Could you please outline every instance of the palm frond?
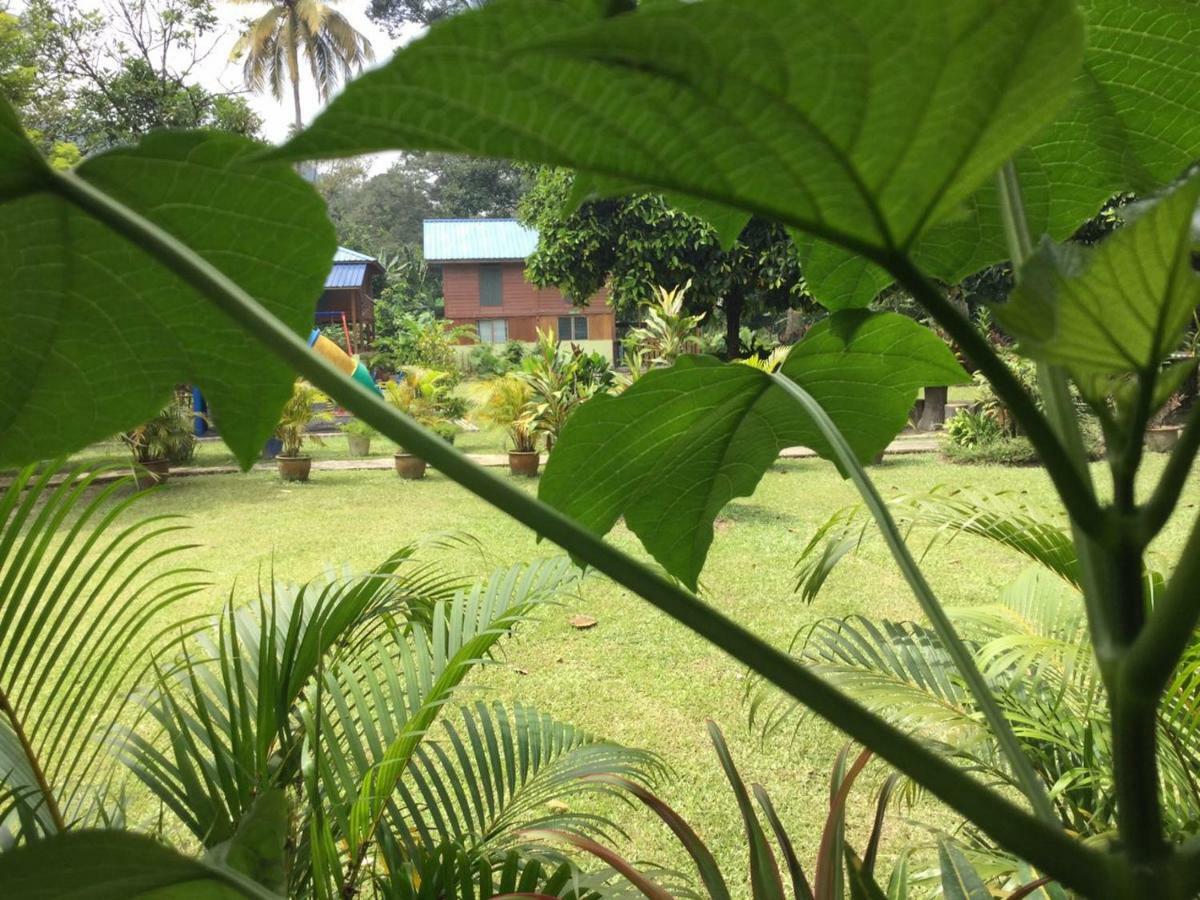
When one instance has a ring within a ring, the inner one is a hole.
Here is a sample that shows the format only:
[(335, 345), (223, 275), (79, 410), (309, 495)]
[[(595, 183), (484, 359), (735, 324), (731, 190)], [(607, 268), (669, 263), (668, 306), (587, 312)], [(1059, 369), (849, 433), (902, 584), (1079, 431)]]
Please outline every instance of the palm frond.
[(13, 839), (21, 840), (96, 821), (98, 797), (109, 791), (114, 762), (102, 748), (140, 672), (164, 644), (160, 621), (165, 610), (202, 587), (194, 569), (170, 566), (175, 556), (192, 548), (177, 541), (184, 526), (177, 517), (157, 516), (129, 522), (129, 509), (142, 495), (127, 496), (127, 483), (121, 480), (100, 488), (95, 481), (100, 472), (49, 468), (37, 475), (32, 467), (21, 471), (0, 498), (0, 722), (0, 822), (16, 823)]
[(504, 636), (540, 605), (555, 598), (576, 575), (569, 560), (558, 558), (511, 568), (435, 607), (429, 626), (410, 623), (407, 628), (390, 627), (357, 656), (333, 661), (308, 694), (305, 716), (311, 740), (310, 753), (331, 829), (350, 846), (349, 868), (357, 871), (373, 840), (380, 821), (394, 802), (393, 794), (438, 713), (468, 673), (485, 660)]
[(564, 800), (592, 793), (625, 793), (616, 785), (626, 783), (648, 785), (664, 773), (662, 762), (655, 755), (597, 739), (578, 728), (518, 704), (509, 712), (501, 703), (478, 703), (460, 710), (460, 724), (443, 718), (441, 733), (420, 745), (399, 789), (403, 818), (395, 822), (392, 830), (411, 845), (410, 834), (426, 846), (452, 839), (482, 853), (506, 850), (521, 843), (520, 831), (544, 827), (606, 837), (620, 831), (612, 821), (591, 814), (571, 811)]

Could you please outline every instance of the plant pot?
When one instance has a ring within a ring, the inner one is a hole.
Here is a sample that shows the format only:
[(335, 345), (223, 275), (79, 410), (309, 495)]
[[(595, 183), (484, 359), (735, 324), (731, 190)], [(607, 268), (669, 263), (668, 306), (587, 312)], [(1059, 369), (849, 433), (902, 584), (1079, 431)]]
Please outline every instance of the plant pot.
[(1147, 429), (1145, 436), (1145, 444), (1148, 449), (1154, 452), (1167, 453), (1173, 450), (1179, 440), (1181, 430), (1181, 426), (1152, 426)]
[(537, 451), (510, 451), (508, 453), (508, 458), (511, 474), (530, 477), (537, 476), (541, 457)]
[(353, 457), (364, 457), (369, 456), (371, 437), (357, 434), (347, 434), (347, 439), (349, 455)]
[(412, 454), (404, 453), (395, 453), (394, 458), (394, 464), (397, 474), (402, 478), (410, 480), (416, 480), (424, 478), (426, 472), (427, 464), (425, 460)]
[(137, 490), (145, 490), (162, 483), (168, 479), (170, 467), (169, 459), (157, 459), (134, 464), (133, 471)]
[(282, 449), (282, 441), (278, 438), (273, 437), (268, 440), (264, 446), (262, 453), (263, 459), (274, 459), (278, 456)]
[(293, 457), (277, 456), (276, 460), (280, 477), (285, 481), (292, 482), (306, 482), (309, 478), (312, 462), (312, 458), (308, 456), (299, 456)]

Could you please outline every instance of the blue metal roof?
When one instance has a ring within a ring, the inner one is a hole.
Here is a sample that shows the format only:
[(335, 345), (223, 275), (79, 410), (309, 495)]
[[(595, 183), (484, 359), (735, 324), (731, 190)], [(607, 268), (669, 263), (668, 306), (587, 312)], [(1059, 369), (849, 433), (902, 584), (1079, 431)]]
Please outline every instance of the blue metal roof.
[(536, 230), (528, 228), (511, 219), (433, 219), (424, 221), (424, 255), (427, 262), (498, 260), (522, 260), (528, 257), (537, 246), (538, 236)]
[(338, 288), (357, 288), (363, 285), (366, 274), (366, 264), (355, 264), (337, 263), (332, 268), (326, 279), (325, 284), (325, 289)]
[(375, 258), (365, 254), (357, 252), (347, 248), (342, 247), (338, 247), (333, 258), (334, 263), (357, 262), (376, 262)]
[(326, 279), (325, 284), (325, 289), (355, 288), (362, 287), (366, 280), (368, 266), (375, 266), (378, 270), (379, 264), (375, 258), (343, 247), (338, 247), (335, 253), (331, 270)]

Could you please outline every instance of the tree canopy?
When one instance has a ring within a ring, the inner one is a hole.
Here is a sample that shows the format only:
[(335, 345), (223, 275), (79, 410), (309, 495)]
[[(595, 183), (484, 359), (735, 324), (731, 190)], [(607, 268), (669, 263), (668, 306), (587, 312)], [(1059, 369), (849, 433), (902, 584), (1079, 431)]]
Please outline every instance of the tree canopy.
[(539, 231), (539, 246), (528, 262), (527, 275), (537, 285), (558, 287), (575, 302), (583, 303), (607, 284), (610, 289), (609, 301), (619, 317), (634, 318), (640, 307), (653, 299), (656, 286), (673, 288), (690, 282), (686, 306), (695, 312), (719, 309), (725, 321), (727, 355), (741, 356), (739, 330), (744, 316), (768, 312), (781, 313), (806, 301), (805, 286), (794, 245), (784, 229), (758, 217), (750, 219), (731, 246), (724, 247), (714, 226), (671, 205), (660, 196), (647, 194), (587, 201), (573, 212), (567, 212), (573, 189), (573, 176), (565, 170), (541, 168), (519, 208), (522, 221)]

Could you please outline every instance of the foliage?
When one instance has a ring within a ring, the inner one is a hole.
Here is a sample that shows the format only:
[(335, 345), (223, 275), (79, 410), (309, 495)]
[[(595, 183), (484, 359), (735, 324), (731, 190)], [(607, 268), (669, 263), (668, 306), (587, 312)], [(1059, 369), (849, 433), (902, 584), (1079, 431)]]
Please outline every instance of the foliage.
[[(526, 186), (525, 174), (514, 165), (505, 161), (436, 153), (407, 153), (385, 171), (372, 175), (355, 163), (338, 163), (320, 172), (316, 184), (326, 198), (341, 244), (369, 251), (380, 258), (397, 253), (419, 261), (424, 219), (433, 218), (512, 217)], [(415, 269), (412, 278), (405, 279), (404, 294), (411, 298), (407, 308), (415, 306), (412, 288), (418, 286)], [(431, 294), (440, 297), (440, 288), (434, 276)]]
[[(303, 128), (299, 86), (301, 75), (299, 65), (300, 55), (306, 56), (318, 97), (324, 101), (341, 81), (349, 79), (375, 58), (369, 40), (357, 31), (343, 15), (321, 0), (278, 0), (262, 15), (246, 23), (246, 28), (232, 50), (231, 59), (244, 58), (243, 75), (247, 87), (257, 92), (268, 90), (277, 101), (282, 100), (285, 82), (291, 83), (295, 129)], [(258, 0), (233, 0), (244, 3)]]
[(344, 434), (353, 435), (369, 438), (374, 438), (379, 436), (379, 431), (364, 421), (357, 419), (352, 419), (340, 425), (340, 429)]
[(527, 385), (529, 396), (521, 422), (524, 435), (510, 434), (515, 442), (524, 442), (527, 437), (533, 441), (544, 440), (548, 451), (552, 450), (566, 422), (585, 401), (610, 389), (615, 383), (614, 376), (605, 358), (596, 353), (584, 353), (575, 347), (565, 357), (554, 334), (539, 329), (536, 347), (524, 358), (517, 376)]
[(700, 345), (697, 333), (705, 314), (690, 315), (684, 312), (685, 298), (692, 285), (691, 281), (671, 289), (659, 286), (655, 288), (655, 302), (646, 306), (644, 323), (629, 332), (625, 340), (626, 346), (647, 354), (653, 364), (667, 366), (674, 364), (680, 356), (699, 352)]
[(397, 378), (384, 383), (384, 395), (387, 402), (417, 422), (433, 431), (451, 443), (459, 429), (452, 419), (461, 418), (462, 401), (452, 395), (449, 373), (409, 365)]
[[(122, 819), (114, 784), (114, 760), (103, 746), (116, 732), (119, 713), (129, 691), (161, 650), (168, 614), (204, 585), (178, 561), (185, 546), (155, 546), (183, 530), (179, 521), (165, 518), (130, 521), (127, 511), (134, 499), (118, 499), (124, 483), (97, 484), (100, 473), (53, 468), (21, 470), (0, 496), (0, 669), (0, 816), (8, 843), (16, 835), (30, 842), (72, 828), (103, 828)], [(146, 568), (155, 559), (163, 565)]]
[(508, 374), (485, 383), (486, 392), (482, 403), (475, 412), (476, 417), (485, 424), (506, 428), (514, 450), (528, 452), (536, 450), (539, 435), (531, 428), (528, 419), (533, 393), (529, 381), (515, 374)]
[(314, 421), (330, 421), (332, 417), (327, 411), (318, 411), (314, 406), (328, 402), (328, 398), (318, 389), (303, 379), (297, 379), (294, 384), (292, 395), (284, 407), (274, 433), (275, 437), (282, 442), (281, 456), (293, 458), (300, 456), (305, 440), (322, 441), (318, 435), (308, 433), (308, 427)]
[[(707, 728), (721, 765), (733, 791), (746, 831), (749, 854), (749, 879), (754, 898), (783, 898), (789, 895), (797, 900), (834, 900), (873, 896), (864, 892), (868, 885), (882, 896), (874, 880), (874, 868), (884, 823), (884, 815), (896, 778), (888, 778), (881, 789), (874, 821), (861, 859), (846, 843), (845, 811), (850, 791), (873, 755), (864, 749), (851, 764), (849, 744), (840, 751), (831, 774), (829, 808), (815, 864), (807, 873), (766, 789), (756, 783), (747, 788), (738, 770), (720, 729), (710, 721)], [(668, 826), (694, 864), (705, 893), (715, 900), (729, 900), (728, 881), (705, 842), (675, 810), (653, 792), (618, 777), (601, 776), (602, 781), (623, 787)], [(561, 838), (614, 864), (645, 896), (657, 900), (669, 900), (673, 897), (629, 862), (613, 856), (613, 852), (569, 835)], [(779, 849), (783, 865), (777, 861), (759, 815), (764, 817)], [(902, 872), (899, 878), (893, 877), (892, 882), (907, 893), (907, 878)], [(756, 811), (750, 794), (762, 812)]]
[[(1080, 560), (1071, 536), (1049, 517), (1014, 498), (944, 490), (898, 498), (889, 504), (914, 541), (930, 534), (927, 553), (966, 534), (1002, 545), (1036, 563), (986, 604), (958, 606), (950, 612), (1050, 794), (1062, 825), (1086, 837), (1108, 835), (1118, 828), (1110, 711), (1101, 701), (1102, 685), (1083, 610)], [(823, 620), (802, 630), (793, 643), (798, 657), (858, 699), (995, 784), (1010, 784), (1013, 776), (992, 734), (981, 726), (977, 707), (959, 682), (941, 639), (922, 624), (855, 617)], [(1157, 725), (1161, 802), (1170, 839), (1184, 840), (1200, 817), (1200, 804), (1190, 779), (1200, 748), (1193, 739), (1200, 725), (1192, 695), (1200, 645), (1194, 638), (1185, 650), (1179, 670), (1165, 692)], [(807, 601), (813, 600), (839, 562), (862, 546), (870, 531), (869, 518), (860, 507), (841, 511), (822, 526), (801, 557), (798, 589)], [(799, 712), (790, 701), (772, 702), (768, 691), (752, 691), (752, 718), (765, 733), (787, 728)], [(1150, 569), (1142, 575), (1151, 596), (1162, 588), (1163, 575)]]
[[(834, 448), (806, 414), (797, 409), (772, 376), (749, 365), (722, 365), (709, 356), (682, 357), (673, 367), (650, 370), (616, 398), (598, 397), (582, 407), (551, 458), (539, 485), (539, 495), (598, 533), (606, 533), (621, 516), (655, 559), (688, 585), (695, 586), (712, 539), (712, 518), (732, 497), (748, 495), (784, 447), (809, 446), (827, 458), (835, 458)], [(859, 463), (871, 460), (903, 426), (919, 389), (927, 384), (954, 384), (966, 378), (943, 343), (929, 332), (899, 314), (847, 310), (827, 318), (792, 349), (779, 372), (812, 394), (843, 431)], [(581, 470), (604, 458), (605, 477), (580, 479)]]
[(416, 314), (402, 314), (394, 320), (395, 333), (391, 336), (382, 336), (377, 339), (375, 362), (392, 371), (398, 372), (409, 367), (415, 367), (453, 370), (456, 358), (454, 347), (462, 341), (474, 336), (474, 327), (467, 325), (455, 325), (450, 327), (427, 310)]
[(660, 302), (658, 285), (689, 283), (688, 308), (691, 313), (722, 310), (728, 351), (732, 359), (740, 356), (739, 337), (743, 314), (779, 313), (806, 300), (795, 246), (784, 230), (766, 220), (755, 219), (728, 240), (711, 225), (655, 196), (592, 200), (569, 212), (574, 190), (586, 190), (586, 182), (561, 169), (540, 169), (529, 193), (522, 199), (521, 218), (539, 232), (539, 245), (526, 264), (533, 283), (558, 287), (577, 303), (585, 303), (607, 286), (611, 291), (608, 301), (620, 318), (633, 318), (644, 305)]
[[(450, 712), (456, 688), (531, 613), (569, 587), (577, 576), (563, 557), (497, 571), (490, 579), (464, 580), (418, 558), (418, 546), (403, 547), (370, 573), (338, 573), (298, 587), (270, 582), (248, 606), (232, 605), (201, 627), (187, 621), (181, 638), (158, 632), (168, 611), (200, 587), (186, 569), (145, 574), (147, 560), (170, 559), (189, 548), (165, 542), (180, 526), (158, 518), (127, 524), (121, 514), (132, 499), (108, 511), (117, 483), (85, 496), (96, 475), (71, 474), (60, 486), (26, 468), (5, 494), (0, 584), (34, 583), (30, 592), (6, 590), (2, 602), (9, 648), (3, 669), (3, 813), (14, 842), (33, 846), (33, 853), (0, 854), (0, 882), (9, 896), (58, 896), (87, 879), (95, 896), (132, 896), (182, 880), (217, 880), (248, 897), (327, 896), (371, 885), (386, 892), (416, 890), (427, 848), (451, 847), (464, 863), (460, 878), (485, 893), (504, 867), (533, 865), (526, 829), (547, 826), (582, 836), (606, 834), (612, 825), (596, 815), (546, 810), (566, 799), (618, 790), (587, 779), (601, 771), (646, 788), (664, 771), (656, 757), (603, 741), (529, 708), (477, 702)], [(120, 823), (117, 756), (206, 851), (203, 861), (189, 860), (148, 839), (80, 828)], [(62, 852), (72, 856), (60, 873), (41, 873), (40, 893), (24, 890), (33, 872)], [(78, 514), (68, 539), (47, 550), (63, 514)], [(52, 615), (56, 628), (40, 627)]]
[(31, 0), (20, 13), (20, 24), (27, 41), (23, 55), (25, 70), (36, 74), (31, 91), (7, 95), (21, 111), (27, 127), (36, 133), (39, 145), (61, 159), (70, 159), (70, 146), (86, 153), (132, 142), (158, 128), (211, 128), (254, 137), (262, 123), (240, 96), (211, 92), (198, 83), (203, 65), (220, 36), (211, 0), (106, 0), (97, 7), (53, 3), (49, 0)]
[[(1100, 266), (1072, 270), (1043, 250), (1028, 282), (1022, 266), (1035, 253), (1033, 232), (1061, 238), (1117, 192), (1151, 196), (1200, 154), (1194, 44), (1200, 21), (1194, 5), (1118, 0), (989, 0), (829, 3), (806, 0), (662, 2), (631, 9), (601, 4), (500, 0), (432, 29), (346, 89), (314, 124), (268, 158), (244, 163), (256, 175), (283, 161), (410, 147), (503, 156), (582, 170), (588, 195), (660, 191), (731, 230), (756, 214), (798, 232), (811, 291), (839, 311), (795, 347), (779, 374), (689, 359), (644, 377), (619, 397), (585, 404), (561, 440), (596, 441), (599, 429), (631, 439), (597, 456), (576, 484), (635, 481), (646, 495), (620, 498), (656, 510), (645, 477), (624, 479), (646, 428), (647, 384), (672, 382), (682, 415), (672, 420), (660, 399), (658, 449), (708, 418), (704, 454), (676, 455), (669, 503), (684, 498), (696, 515), (662, 518), (656, 539), (692, 547), (667, 556), (667, 571), (694, 585), (712, 520), (734, 490), (719, 488), (723, 460), (741, 466), (737, 490), (749, 489), (777, 451), (778, 434), (754, 417), (763, 407), (835, 461), (859, 490), (912, 590), (1007, 758), (1027, 809), (989, 788), (680, 587), (504, 480), (483, 474), (429, 433), (309, 353), (296, 333), (274, 317), (247, 259), (280, 282), (287, 252), (257, 260), (280, 208), (287, 208), (293, 246), (322, 221), (275, 196), (230, 227), (215, 214), (247, 198), (215, 190), (238, 176), (177, 156), (164, 173), (129, 164), (103, 181), (55, 172), (39, 161), (6, 104), (0, 130), (0, 176), (7, 285), (36, 269), (44, 302), (38, 320), (3, 318), (5, 342), (63, 330), (72, 284), (107, 285), (96, 257), (137, 285), (163, 271), (184, 275), (186, 304), (195, 311), (208, 302), (324, 390), (449, 475), (712, 641), (911, 776), (999, 844), (1086, 896), (1190, 898), (1200, 883), (1195, 847), (1171, 845), (1164, 825), (1157, 762), (1157, 703), (1196, 627), (1200, 529), (1195, 529), (1173, 575), (1151, 599), (1142, 576), (1146, 549), (1172, 515), (1200, 443), (1200, 415), (1190, 421), (1157, 486), (1136, 492), (1145, 423), (1176, 374), (1161, 379), (1156, 340), (1106, 343), (1098, 370), (1079, 367), (1065, 331), (1053, 348), (1040, 342), (1036, 322), (1017, 335), (1041, 366), (1043, 411), (938, 285), (1008, 255), (1027, 296), (1021, 307), (1051, 310), (1056, 323), (1082, 298), (1108, 303), (1130, 289), (1129, 247), (1176, 248), (1186, 240), (1170, 233), (1193, 183), (1183, 182), (1163, 202), (1163, 215), (1139, 217), (1111, 253), (1113, 283), (1098, 289)], [(1078, 536), (1086, 606), (1111, 721), (1118, 839), (1102, 846), (1079, 841), (1059, 828), (1048, 796), (963, 641), (923, 576), (858, 457), (893, 424), (887, 404), (911, 398), (909, 378), (948, 351), (926, 343), (897, 361), (895, 346), (869, 342), (891, 318), (846, 308), (867, 302), (882, 280), (894, 280), (985, 373), (1039, 454)], [(153, 411), (121, 391), (86, 421), (62, 413), (79, 400), (44, 390), (35, 407), (53, 414), (41, 424), (3, 408), (0, 456), (25, 461), (34, 448), (73, 450), (98, 419), (113, 416), (105, 431), (121, 430)], [(1070, 373), (1106, 429), (1111, 489), (1098, 490), (1085, 461), (1068, 391)], [(1179, 255), (1143, 254), (1147, 285), (1165, 289), (1149, 299), (1160, 338), (1171, 338), (1178, 296), (1193, 273), (1171, 279)], [(157, 341), (179, 356), (213, 340), (209, 329), (180, 330), (169, 315), (140, 317), (154, 326), (101, 347), (123, 347), (134, 360)], [(48, 367), (27, 364), (18, 348), (0, 398), (36, 394)], [(92, 253), (78, 254), (28, 224), (82, 218)], [(63, 352), (93, 381), (119, 372), (123, 358)], [(174, 184), (190, 187), (189, 199), (157, 218), (137, 191), (159, 196)], [(103, 290), (70, 313), (92, 327), (115, 300)], [(191, 367), (232, 376), (233, 349)], [(166, 370), (143, 366), (136, 373), (162, 392)], [(211, 244), (237, 232), (236, 262)], [(1112, 345), (1139, 351), (1113, 368)], [(838, 380), (851, 386), (842, 396), (816, 395)], [(245, 409), (228, 415), (231, 424), (254, 421)], [(71, 279), (44, 278), (71, 266)]]
[(195, 424), (198, 414), (193, 411), (188, 403), (177, 395), (155, 417), (127, 432), (122, 433), (121, 437), (130, 450), (135, 462), (139, 463), (166, 460), (175, 465), (189, 461), (194, 454), (196, 445)]

